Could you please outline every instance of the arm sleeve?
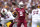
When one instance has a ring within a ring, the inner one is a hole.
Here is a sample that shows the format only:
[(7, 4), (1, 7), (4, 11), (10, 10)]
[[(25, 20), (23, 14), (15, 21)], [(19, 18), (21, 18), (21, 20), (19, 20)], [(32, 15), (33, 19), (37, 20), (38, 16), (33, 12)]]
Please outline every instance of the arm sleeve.
[(28, 10), (25, 10), (25, 11), (27, 14), (28, 16)]

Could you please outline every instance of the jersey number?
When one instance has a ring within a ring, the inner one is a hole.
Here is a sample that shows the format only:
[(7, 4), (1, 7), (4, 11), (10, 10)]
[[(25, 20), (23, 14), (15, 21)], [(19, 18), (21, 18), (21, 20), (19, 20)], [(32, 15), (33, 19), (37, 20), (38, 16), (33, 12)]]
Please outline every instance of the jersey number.
[(23, 12), (21, 10), (20, 12), (20, 16), (23, 16)]
[(33, 11), (33, 15), (36, 14), (38, 14), (38, 11)]

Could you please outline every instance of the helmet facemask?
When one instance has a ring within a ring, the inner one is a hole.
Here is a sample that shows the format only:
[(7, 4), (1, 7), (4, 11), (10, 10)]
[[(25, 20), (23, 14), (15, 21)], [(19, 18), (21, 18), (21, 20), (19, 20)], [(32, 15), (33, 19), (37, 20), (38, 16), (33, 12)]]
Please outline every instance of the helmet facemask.
[(24, 8), (24, 6), (23, 2), (20, 2), (19, 4), (19, 8)]

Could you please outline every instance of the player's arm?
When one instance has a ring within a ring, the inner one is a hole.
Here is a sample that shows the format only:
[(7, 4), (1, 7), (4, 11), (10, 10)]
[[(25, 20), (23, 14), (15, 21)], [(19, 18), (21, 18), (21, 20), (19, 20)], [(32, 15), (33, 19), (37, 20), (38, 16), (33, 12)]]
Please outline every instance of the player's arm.
[(5, 20), (11, 20), (15, 19), (10, 11), (8, 14), (8, 18)]
[(25, 11), (28, 16), (28, 10), (25, 10)]
[(28, 10), (25, 10), (26, 18), (25, 18), (27, 21), (28, 23)]

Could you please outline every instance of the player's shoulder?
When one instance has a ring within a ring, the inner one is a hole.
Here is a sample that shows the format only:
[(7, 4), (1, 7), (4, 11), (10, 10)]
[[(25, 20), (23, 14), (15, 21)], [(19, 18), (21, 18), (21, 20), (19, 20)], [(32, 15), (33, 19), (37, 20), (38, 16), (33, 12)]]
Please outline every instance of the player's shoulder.
[(6, 12), (9, 14), (12, 12), (10, 11)]
[(18, 8), (14, 9), (16, 10), (20, 9)]
[(9, 10), (7, 13), (10, 17), (12, 14)]
[(23, 10), (25, 10), (24, 7)]
[(37, 9), (33, 9), (32, 11), (36, 10)]
[(40, 8), (36, 8), (39, 10), (40, 10)]
[(18, 9), (20, 8), (15, 8)]

